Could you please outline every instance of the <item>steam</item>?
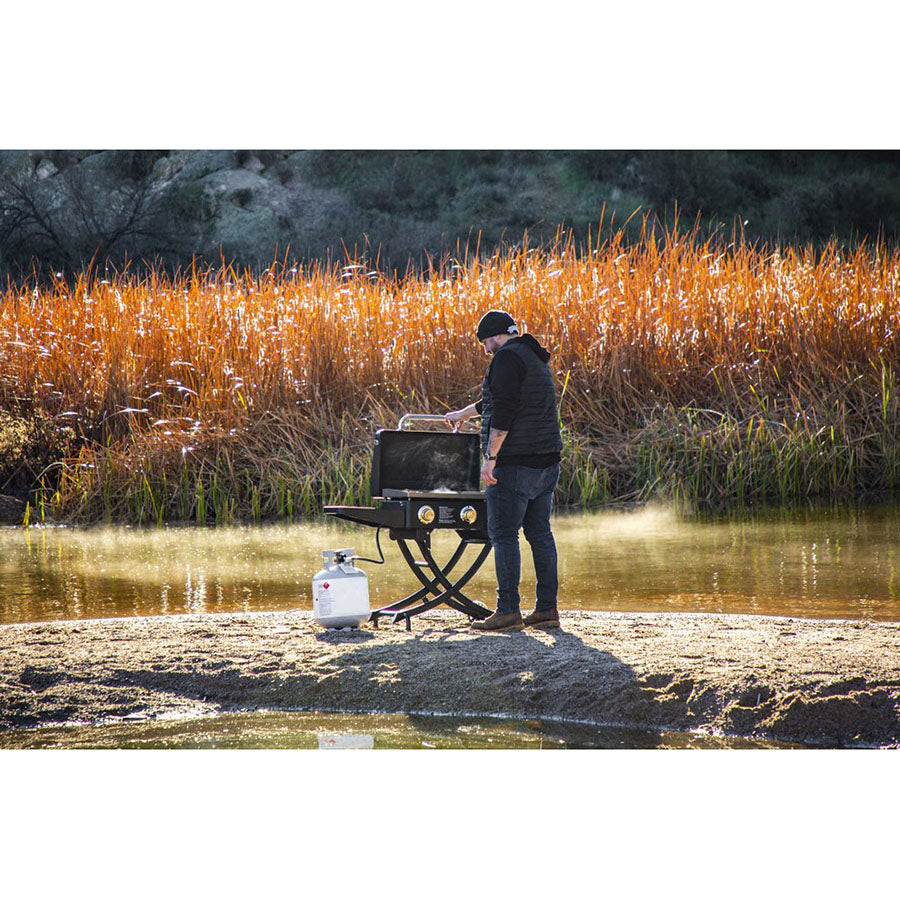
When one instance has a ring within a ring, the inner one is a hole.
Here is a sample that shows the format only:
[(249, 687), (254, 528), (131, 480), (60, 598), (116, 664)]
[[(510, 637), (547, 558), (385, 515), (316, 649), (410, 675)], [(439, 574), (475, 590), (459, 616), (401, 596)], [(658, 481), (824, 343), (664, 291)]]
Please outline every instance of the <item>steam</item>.
[(555, 531), (576, 531), (581, 534), (588, 530), (591, 539), (623, 541), (673, 538), (683, 533), (687, 527), (692, 527), (696, 531), (696, 525), (688, 526), (683, 522), (673, 508), (661, 506), (649, 506), (634, 510), (605, 510), (589, 516), (582, 514), (574, 516), (561, 515), (556, 518), (553, 526)]

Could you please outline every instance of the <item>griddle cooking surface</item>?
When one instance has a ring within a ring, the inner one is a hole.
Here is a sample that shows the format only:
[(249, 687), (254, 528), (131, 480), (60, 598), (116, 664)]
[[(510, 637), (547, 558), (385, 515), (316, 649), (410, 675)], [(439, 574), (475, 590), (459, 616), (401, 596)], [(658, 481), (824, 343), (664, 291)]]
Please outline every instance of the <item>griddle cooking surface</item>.
[(380, 494), (386, 499), (429, 499), (437, 501), (443, 499), (449, 500), (454, 499), (476, 500), (485, 498), (485, 493), (474, 491), (425, 491), (407, 490), (384, 488)]

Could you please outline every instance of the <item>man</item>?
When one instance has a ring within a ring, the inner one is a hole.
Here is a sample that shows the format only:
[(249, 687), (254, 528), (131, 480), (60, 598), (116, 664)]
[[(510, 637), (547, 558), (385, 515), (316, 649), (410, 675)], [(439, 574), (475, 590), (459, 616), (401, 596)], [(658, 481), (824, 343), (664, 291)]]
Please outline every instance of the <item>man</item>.
[[(556, 547), (550, 524), (552, 496), (558, 481), (562, 446), (553, 377), (548, 362), (550, 355), (530, 333), (520, 336), (515, 321), (505, 311), (491, 310), (481, 318), (476, 332), (486, 354), (493, 357), (483, 381), (481, 401), (446, 414), (445, 419), (456, 428), (464, 421), (481, 414), (481, 442), (484, 459), (481, 475), (486, 487), (488, 532), (493, 548), (498, 583), (496, 612), (484, 621), (472, 623), (475, 629), (487, 631), (520, 630), (527, 625), (558, 628), (557, 594), (558, 584)], [(521, 527), (531, 547), (537, 581), (535, 610), (523, 620), (520, 610), (519, 584), (521, 565), (518, 534)]]

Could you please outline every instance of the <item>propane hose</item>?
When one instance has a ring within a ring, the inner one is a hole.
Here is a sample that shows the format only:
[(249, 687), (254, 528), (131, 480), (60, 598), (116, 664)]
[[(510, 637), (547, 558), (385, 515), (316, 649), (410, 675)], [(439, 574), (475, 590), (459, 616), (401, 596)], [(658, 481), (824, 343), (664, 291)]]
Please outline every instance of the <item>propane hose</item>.
[(352, 560), (356, 560), (370, 562), (376, 564), (384, 564), (385, 560), (382, 549), (380, 545), (380, 532), (383, 526), (378, 526), (376, 533), (376, 545), (381, 558), (380, 560), (377, 560), (356, 555), (349, 558)]

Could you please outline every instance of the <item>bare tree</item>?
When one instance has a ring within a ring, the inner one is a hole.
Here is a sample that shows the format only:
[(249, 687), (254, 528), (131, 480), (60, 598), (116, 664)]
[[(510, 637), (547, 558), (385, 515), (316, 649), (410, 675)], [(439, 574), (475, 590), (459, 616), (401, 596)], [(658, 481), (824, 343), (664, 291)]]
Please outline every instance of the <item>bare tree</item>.
[(70, 239), (82, 265), (92, 258), (102, 261), (125, 251), (133, 251), (137, 238), (158, 238), (159, 234), (154, 222), (157, 205), (148, 178), (131, 181), (116, 182), (100, 195), (82, 167), (73, 167), (64, 173), (69, 204), (72, 212)]
[(21, 174), (0, 173), (0, 270), (24, 272), (36, 260), (71, 271), (87, 264), (93, 259), (100, 262), (134, 252), (143, 244), (152, 245), (166, 238), (160, 227), (160, 198), (154, 193), (148, 172), (135, 172), (129, 159), (116, 160), (126, 171), (126, 177), (107, 177), (82, 165), (74, 165), (50, 179), (41, 180)]
[(38, 183), (35, 179), (0, 174), (0, 266), (7, 271), (17, 264), (24, 265), (29, 257), (36, 257), (48, 252), (59, 256), (61, 261), (71, 266), (72, 260), (64, 233), (57, 226), (53, 216), (37, 189)]

